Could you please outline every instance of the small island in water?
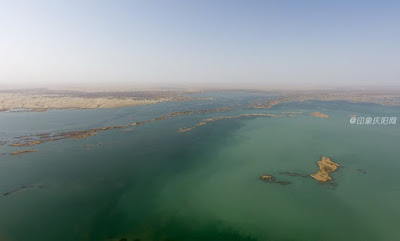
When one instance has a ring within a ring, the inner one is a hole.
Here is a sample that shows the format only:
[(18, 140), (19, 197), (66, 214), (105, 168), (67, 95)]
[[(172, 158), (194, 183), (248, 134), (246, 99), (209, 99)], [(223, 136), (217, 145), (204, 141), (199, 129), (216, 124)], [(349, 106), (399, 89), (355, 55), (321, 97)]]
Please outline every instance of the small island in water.
[(316, 117), (323, 118), (329, 118), (329, 115), (318, 112), (312, 112), (311, 115)]
[(332, 172), (336, 171), (340, 165), (332, 161), (331, 158), (323, 156), (322, 156), (321, 160), (317, 162), (319, 169), (316, 173), (310, 175), (311, 177), (320, 182), (328, 182), (332, 180), (332, 178), (329, 174)]
[[(333, 178), (329, 174), (337, 170), (340, 166), (340, 165), (332, 161), (330, 157), (322, 156), (320, 161), (317, 162), (319, 169), (316, 173), (307, 175), (300, 174), (298, 173), (286, 172), (282, 172), (279, 174), (284, 174), (289, 176), (294, 177), (296, 176), (305, 178), (310, 177), (311, 177), (316, 180), (320, 183), (329, 183)], [(271, 183), (287, 184), (291, 184), (289, 183), (291, 182), (275, 180), (277, 179), (272, 175), (268, 174), (263, 174), (265, 175), (260, 176), (260, 180)]]

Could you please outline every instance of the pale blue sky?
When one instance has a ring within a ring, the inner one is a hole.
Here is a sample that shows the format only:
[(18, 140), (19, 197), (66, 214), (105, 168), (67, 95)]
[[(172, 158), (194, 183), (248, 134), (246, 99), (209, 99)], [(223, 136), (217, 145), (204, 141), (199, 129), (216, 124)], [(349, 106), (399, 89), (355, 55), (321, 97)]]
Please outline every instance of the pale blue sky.
[(240, 1), (204, 0), (190, 1), (36, 1), (0, 0), (0, 85), (17, 85), (21, 87), (79, 84), (123, 84), (135, 86), (150, 85), (213, 85), (262, 87), (295, 86), (400, 85), (400, 1)]

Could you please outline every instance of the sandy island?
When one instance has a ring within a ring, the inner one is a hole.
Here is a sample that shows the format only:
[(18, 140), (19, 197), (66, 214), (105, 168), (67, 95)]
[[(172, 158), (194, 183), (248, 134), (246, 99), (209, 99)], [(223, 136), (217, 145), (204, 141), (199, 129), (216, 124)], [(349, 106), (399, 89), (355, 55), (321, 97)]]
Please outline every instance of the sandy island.
[(332, 180), (332, 178), (329, 174), (337, 170), (340, 165), (336, 163), (335, 163), (328, 157), (322, 156), (321, 160), (317, 162), (319, 168), (318, 172), (315, 173), (310, 175), (311, 177), (320, 182), (328, 182)]
[(323, 118), (329, 118), (329, 115), (318, 112), (312, 112), (311, 115), (316, 117)]
[[(316, 180), (320, 183), (329, 183), (332, 179), (331, 175), (329, 174), (337, 170), (340, 165), (336, 163), (335, 163), (328, 157), (322, 156), (321, 160), (317, 162), (319, 169), (316, 173), (308, 175), (305, 175), (297, 173), (290, 172), (284, 171), (286, 172), (279, 172), (281, 173), (279, 174), (286, 175), (293, 177), (298, 177), (307, 178), (311, 177)], [(290, 184), (290, 182), (276, 180), (274, 176), (267, 174), (260, 176), (260, 180), (267, 182), (274, 183), (286, 184)], [(365, 172), (361, 172), (365, 174), (367, 173)]]

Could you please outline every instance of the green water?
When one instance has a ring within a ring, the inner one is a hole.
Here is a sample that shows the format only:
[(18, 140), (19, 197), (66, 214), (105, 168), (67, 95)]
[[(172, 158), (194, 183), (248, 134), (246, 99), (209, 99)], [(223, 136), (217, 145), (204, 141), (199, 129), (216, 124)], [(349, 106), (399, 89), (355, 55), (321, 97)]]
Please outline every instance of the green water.
[[(349, 124), (349, 114), (357, 114), (367, 116), (400, 116), (400, 108), (341, 102), (313, 102), (279, 105), (270, 110), (246, 109), (247, 104), (260, 97), (247, 94), (218, 94), (215, 102), (164, 103), (150, 106), (88, 111), (53, 111), (42, 113), (0, 113), (0, 135), (7, 141), (20, 134), (80, 129), (145, 120), (173, 111), (216, 108), (227, 106), (238, 107), (229, 112), (177, 117), (136, 127), (132, 133), (119, 130), (106, 131), (82, 140), (68, 139), (35, 146), (38, 152), (14, 156), (6, 155), (15, 148), (0, 145), (0, 192), (4, 193), (24, 185), (43, 186), (0, 197), (0, 240), (12, 241), (27, 240), (135, 240), (257, 240), (286, 241), (399, 241), (400, 199), (400, 133), (399, 124), (390, 126), (357, 126)], [(342, 166), (333, 175), (335, 185), (321, 185), (311, 178), (293, 177), (279, 173), (287, 171), (306, 175), (317, 171), (317, 162), (324, 154)], [(185, 133), (176, 133), (177, 128), (192, 126), (204, 118), (247, 113), (276, 113), (301, 110), (305, 113), (296, 117), (274, 118), (261, 117), (222, 120), (210, 123)], [(262, 174), (272, 174), (279, 180), (292, 182), (288, 186), (263, 182), (258, 179)], [(309, 115), (314, 110), (331, 115), (327, 120)], [(94, 148), (84, 148), (88, 144), (95, 144)], [(366, 174), (361, 173), (358, 169), (366, 170)]]

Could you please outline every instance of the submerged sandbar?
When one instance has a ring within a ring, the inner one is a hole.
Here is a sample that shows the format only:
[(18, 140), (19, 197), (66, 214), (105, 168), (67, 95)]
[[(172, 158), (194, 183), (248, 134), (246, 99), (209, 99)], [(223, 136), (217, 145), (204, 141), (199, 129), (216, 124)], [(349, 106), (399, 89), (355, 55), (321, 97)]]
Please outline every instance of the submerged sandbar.
[(275, 183), (283, 185), (287, 185), (291, 183), (292, 182), (285, 181), (281, 181), (276, 179), (273, 175), (266, 174), (261, 176), (260, 175), (260, 180), (271, 183)]
[(25, 153), (37, 152), (36, 151), (35, 149), (30, 149), (32, 150), (24, 150), (12, 152), (11, 151), (10, 155), (17, 155)]

